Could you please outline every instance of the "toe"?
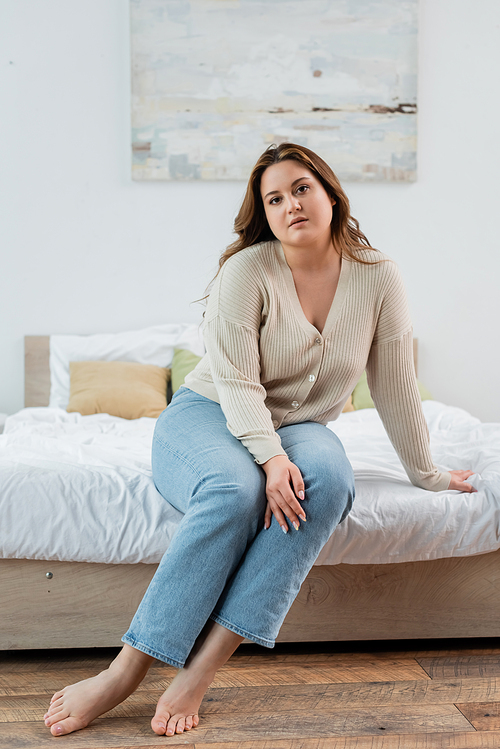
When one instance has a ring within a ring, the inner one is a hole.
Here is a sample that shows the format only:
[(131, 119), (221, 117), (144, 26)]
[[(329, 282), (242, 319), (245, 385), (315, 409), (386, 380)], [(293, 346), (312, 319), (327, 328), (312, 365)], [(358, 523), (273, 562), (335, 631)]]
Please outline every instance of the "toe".
[(152, 730), (158, 735), (165, 735), (168, 721), (170, 717), (168, 713), (165, 715), (156, 714), (152, 720), (151, 723)]
[(185, 729), (185, 717), (181, 717), (180, 716), (177, 722), (175, 732), (178, 734), (183, 733)]
[(48, 710), (46, 714), (48, 716), (52, 715), (59, 710), (64, 701), (62, 697), (58, 699), (53, 701), (50, 705)]
[(83, 728), (87, 725), (80, 720), (74, 717), (69, 717), (65, 719), (57, 721), (52, 725), (50, 730), (52, 735), (57, 736), (65, 735)]
[(187, 716), (185, 720), (185, 730), (188, 731), (192, 729), (193, 725), (193, 716), (191, 715), (189, 716)]
[(51, 706), (53, 702), (63, 697), (64, 690), (62, 690), (60, 691), (55, 693), (52, 697), (50, 701)]
[(49, 727), (55, 723), (64, 719), (68, 717), (68, 713), (61, 710), (59, 710), (50, 715), (45, 718), (45, 725)]
[(167, 725), (166, 730), (166, 734), (167, 736), (171, 736), (175, 734), (177, 724), (179, 716), (172, 716), (168, 722)]
[(196, 714), (192, 716), (193, 720), (193, 727), (196, 727), (199, 723), (199, 718), (198, 714)]

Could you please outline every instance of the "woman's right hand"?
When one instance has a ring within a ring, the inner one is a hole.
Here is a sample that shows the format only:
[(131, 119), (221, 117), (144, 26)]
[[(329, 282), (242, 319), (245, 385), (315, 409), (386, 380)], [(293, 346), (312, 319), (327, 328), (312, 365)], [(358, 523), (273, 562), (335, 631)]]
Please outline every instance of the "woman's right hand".
[(261, 465), (266, 474), (266, 494), (268, 502), (265, 514), (264, 527), (269, 528), (273, 514), (285, 534), (288, 530), (287, 517), (293, 526), (298, 531), (299, 525), (299, 519), (306, 521), (305, 513), (297, 498), (304, 499), (304, 483), (299, 468), (285, 456), (277, 455)]

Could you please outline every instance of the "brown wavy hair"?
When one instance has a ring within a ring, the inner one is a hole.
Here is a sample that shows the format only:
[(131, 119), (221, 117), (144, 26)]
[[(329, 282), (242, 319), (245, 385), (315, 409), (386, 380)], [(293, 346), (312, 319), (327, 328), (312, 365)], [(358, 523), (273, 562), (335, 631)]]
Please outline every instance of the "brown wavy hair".
[(251, 173), (243, 201), (234, 223), (234, 232), (238, 235), (238, 239), (227, 247), (220, 257), (218, 271), (208, 288), (212, 285), (225, 262), (232, 256), (238, 252), (260, 242), (270, 241), (276, 238), (269, 227), (260, 190), (262, 175), (268, 167), (286, 160), (293, 160), (301, 164), (316, 176), (323, 186), (329, 197), (334, 199), (336, 203), (332, 211), (331, 232), (333, 245), (339, 255), (364, 264), (380, 262), (379, 260), (370, 261), (359, 257), (358, 252), (367, 248), (375, 250), (359, 227), (359, 222), (351, 215), (349, 201), (336, 175), (326, 162), (314, 152), (303, 146), (286, 142), (278, 145), (274, 144), (268, 147), (258, 160)]

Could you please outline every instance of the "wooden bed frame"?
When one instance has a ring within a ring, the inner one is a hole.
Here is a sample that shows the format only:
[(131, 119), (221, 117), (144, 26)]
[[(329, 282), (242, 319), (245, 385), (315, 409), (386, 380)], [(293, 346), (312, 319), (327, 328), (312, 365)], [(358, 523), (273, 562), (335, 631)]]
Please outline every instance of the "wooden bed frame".
[[(278, 641), (336, 641), (441, 638), (497, 637), (500, 633), (500, 551), (476, 556), (399, 564), (315, 566), (309, 574), (281, 629)], [(2, 603), (0, 649), (95, 647), (119, 646), (121, 633), (125, 632), (157, 565), (111, 565), (87, 563), (2, 559), (0, 563), (0, 599)], [(48, 406), (50, 387), (49, 360), (49, 338), (36, 336), (25, 338), (26, 375), (25, 384), (25, 406)]]

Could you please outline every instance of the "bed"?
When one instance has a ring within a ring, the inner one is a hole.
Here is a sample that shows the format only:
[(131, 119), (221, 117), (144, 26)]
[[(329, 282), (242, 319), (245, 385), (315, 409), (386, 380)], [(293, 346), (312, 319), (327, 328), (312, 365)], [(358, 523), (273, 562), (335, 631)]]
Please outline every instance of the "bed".
[[(0, 593), (2, 604), (1, 649), (88, 647), (117, 646), (182, 515), (156, 492), (151, 476), (149, 453), (155, 419), (146, 417), (131, 421), (101, 413), (84, 417), (54, 405), (51, 395), (56, 374), (49, 337), (34, 336), (25, 338), (25, 409), (8, 418), (0, 443)], [(436, 464), (443, 468), (473, 468), (476, 493), (469, 495), (452, 492), (430, 493), (411, 486), (373, 408), (344, 413), (330, 427), (340, 436), (355, 470), (357, 496), (352, 513), (334, 533), (309, 574), (281, 629), (279, 641), (320, 641), (484, 637), (498, 636), (500, 615), (500, 424), (483, 424), (462, 410), (429, 400), (423, 403)]]

